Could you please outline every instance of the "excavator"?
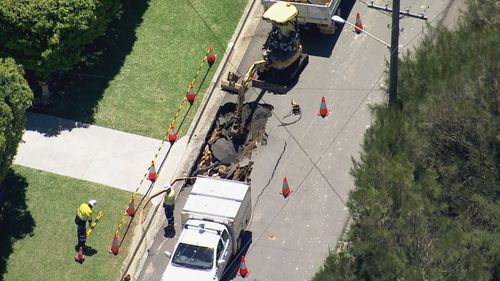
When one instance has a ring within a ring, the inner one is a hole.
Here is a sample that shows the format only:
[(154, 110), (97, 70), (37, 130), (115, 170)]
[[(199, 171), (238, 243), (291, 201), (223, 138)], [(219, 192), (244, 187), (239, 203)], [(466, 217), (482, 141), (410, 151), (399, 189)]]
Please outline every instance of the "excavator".
[[(271, 23), (272, 27), (263, 46), (263, 58), (250, 66), (243, 78), (235, 72), (229, 72), (226, 81), (220, 82), (223, 90), (237, 94), (237, 102), (234, 110), (219, 117), (215, 123), (213, 131), (208, 139), (195, 170), (192, 174), (201, 174), (237, 180), (248, 180), (252, 169), (253, 162), (249, 160), (248, 155), (254, 148), (256, 142), (261, 141), (264, 137), (259, 135), (258, 125), (253, 127), (255, 132), (249, 136), (252, 126), (248, 126), (248, 122), (253, 116), (246, 116), (247, 120), (242, 120), (242, 112), (244, 108), (245, 94), (251, 86), (279, 94), (285, 94), (297, 79), (300, 73), (308, 63), (308, 55), (304, 54), (299, 37), (299, 28), (297, 20), (298, 10), (292, 3), (280, 1), (272, 5), (263, 15), (263, 19)], [(292, 99), (292, 110), (291, 114), (300, 115), (300, 106)], [(287, 124), (282, 122), (282, 126)]]
[[(237, 127), (241, 127), (241, 112), (243, 105), (246, 92), (250, 86), (250, 82), (253, 87), (258, 88), (279, 94), (285, 94), (308, 63), (308, 55), (303, 53), (302, 45), (300, 44), (299, 29), (297, 19), (298, 11), (296, 7), (288, 2), (277, 2), (270, 7), (263, 15), (263, 19), (272, 24), (272, 28), (263, 46), (263, 59), (255, 62), (251, 65), (240, 83), (237, 81), (242, 77), (234, 72), (228, 72), (227, 81), (221, 81), (221, 88), (226, 91), (239, 94), (236, 109), (236, 117), (238, 121), (234, 123)], [(241, 128), (233, 128), (238, 131)]]

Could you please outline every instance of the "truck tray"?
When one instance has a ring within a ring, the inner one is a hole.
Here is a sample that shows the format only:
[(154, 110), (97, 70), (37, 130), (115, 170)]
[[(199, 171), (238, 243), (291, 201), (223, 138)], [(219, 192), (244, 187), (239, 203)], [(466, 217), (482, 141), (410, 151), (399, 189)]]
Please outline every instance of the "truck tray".
[(293, 86), (297, 81), (300, 74), (308, 63), (309, 56), (306, 54), (301, 54), (300, 58), (295, 63), (283, 70), (271, 69), (264, 72), (258, 73), (256, 78), (252, 79), (252, 86), (259, 89), (266, 90), (278, 94), (286, 94)]

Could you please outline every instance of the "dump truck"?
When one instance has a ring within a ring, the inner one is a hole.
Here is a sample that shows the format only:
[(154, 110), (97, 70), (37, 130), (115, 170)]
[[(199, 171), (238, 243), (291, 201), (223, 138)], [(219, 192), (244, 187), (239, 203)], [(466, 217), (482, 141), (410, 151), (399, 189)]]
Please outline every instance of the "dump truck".
[(164, 252), (170, 260), (162, 276), (162, 281), (181, 280), (200, 281), (219, 280), (222, 276), (230, 259), (236, 255), (242, 245), (243, 234), (247, 227), (251, 217), (251, 195), (249, 183), (203, 176), (198, 176), (194, 184), (184, 207), (181, 212), (182, 231), (173, 252)]
[[(326, 34), (331, 34), (335, 32), (335, 23), (330, 19), (335, 15), (339, 8), (341, 0), (292, 0), (284, 2), (290, 2), (296, 7), (299, 12), (297, 21), (302, 25), (314, 24), (318, 27), (320, 32)], [(282, 1), (274, 0), (261, 0), (263, 5), (266, 10), (276, 3)]]

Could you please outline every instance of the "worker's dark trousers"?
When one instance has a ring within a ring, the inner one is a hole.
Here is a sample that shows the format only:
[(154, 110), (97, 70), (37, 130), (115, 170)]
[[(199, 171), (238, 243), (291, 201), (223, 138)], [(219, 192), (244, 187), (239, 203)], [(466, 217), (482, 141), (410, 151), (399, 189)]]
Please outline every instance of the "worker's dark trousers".
[(173, 227), (174, 221), (174, 206), (166, 205), (164, 205), (164, 209), (168, 224), (167, 226), (172, 225)]
[(75, 216), (75, 223), (77, 226), (77, 235), (78, 243), (77, 247), (85, 247), (86, 241), (86, 222), (82, 220), (77, 216)]

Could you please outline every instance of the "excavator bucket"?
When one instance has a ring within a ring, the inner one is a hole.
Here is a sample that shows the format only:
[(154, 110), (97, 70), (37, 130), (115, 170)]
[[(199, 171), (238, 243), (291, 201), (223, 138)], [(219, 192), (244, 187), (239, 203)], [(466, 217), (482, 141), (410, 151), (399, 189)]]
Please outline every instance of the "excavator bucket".
[(222, 80), (221, 82), (221, 86), (222, 90), (233, 93), (237, 93), (241, 90), (242, 84), (237, 82), (242, 77), (236, 73), (232, 72), (229, 72), (227, 78), (227, 80)]

